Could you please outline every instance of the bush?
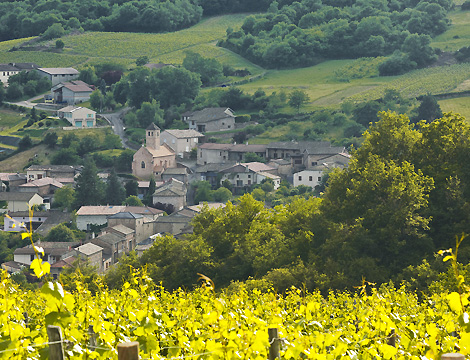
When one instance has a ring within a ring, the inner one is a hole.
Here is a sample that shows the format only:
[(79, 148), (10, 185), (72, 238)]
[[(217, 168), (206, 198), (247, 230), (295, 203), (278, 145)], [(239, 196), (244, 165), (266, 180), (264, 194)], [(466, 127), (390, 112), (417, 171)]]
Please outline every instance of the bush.
[(461, 10), (470, 10), (470, 1), (468, 0), (464, 2), (461, 6)]
[(42, 34), (43, 39), (47, 40), (62, 37), (65, 33), (65, 31), (61, 23), (55, 23), (48, 27), (48, 29)]
[(392, 56), (385, 61), (379, 65), (379, 72), (380, 76), (388, 76), (399, 75), (407, 72), (416, 68), (417, 64), (409, 59), (409, 58), (406, 54), (399, 52), (395, 52)]

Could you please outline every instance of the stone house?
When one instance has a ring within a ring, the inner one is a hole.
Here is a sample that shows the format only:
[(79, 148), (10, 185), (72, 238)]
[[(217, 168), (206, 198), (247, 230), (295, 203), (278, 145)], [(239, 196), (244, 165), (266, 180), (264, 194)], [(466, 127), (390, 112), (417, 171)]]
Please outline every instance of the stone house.
[(264, 159), (266, 158), (266, 145), (235, 144), (204, 143), (198, 147), (197, 164), (199, 165), (214, 164), (212, 163), (221, 164), (232, 163), (245, 161), (247, 153), (253, 153)]
[(85, 127), (96, 127), (96, 112), (87, 108), (83, 107), (68, 106), (58, 110), (58, 117), (65, 119), (70, 122), (72, 126), (80, 128)]
[(180, 167), (178, 168), (169, 168), (164, 170), (161, 175), (163, 182), (167, 182), (172, 179), (175, 179), (180, 181), (184, 183), (188, 183), (188, 169), (184, 167)]
[(162, 132), (160, 138), (160, 144), (162, 145), (167, 144), (176, 154), (179, 158), (188, 157), (193, 148), (196, 148), (201, 139), (204, 138), (204, 135), (194, 129), (184, 130), (169, 129)]
[(76, 213), (77, 216), (76, 221), (78, 230), (87, 231), (88, 224), (101, 225), (107, 224), (108, 217), (125, 210), (125, 206), (82, 206)]
[(53, 87), (54, 86), (62, 82), (65, 82), (77, 78), (80, 72), (73, 68), (38, 68), (37, 70), (40, 75), (47, 78), (51, 81)]
[(159, 177), (164, 169), (169, 168), (176, 167), (176, 159), (175, 152), (166, 144), (160, 145), (160, 129), (153, 122), (146, 130), (146, 146), (143, 146), (133, 155), (132, 170), (133, 175), (142, 179), (150, 179), (151, 176)]
[(181, 209), (186, 206), (186, 199), (187, 189), (185, 184), (180, 181), (175, 179), (172, 179), (157, 188), (156, 189), (153, 195), (153, 204), (159, 203), (164, 204), (169, 204), (173, 206), (176, 211)]
[(27, 181), (32, 181), (43, 178), (48, 177), (58, 179), (69, 178), (73, 178), (80, 173), (82, 168), (81, 166), (61, 165), (31, 165), (26, 171)]
[(183, 121), (187, 122), (190, 129), (196, 130), (201, 133), (231, 130), (235, 129), (235, 116), (232, 110), (226, 107), (221, 107), (217, 108), (206, 108), (202, 110), (183, 114)]
[(109, 267), (107, 259), (110, 257), (110, 263), (113, 264), (117, 263), (120, 257), (121, 257), (128, 252), (127, 249), (128, 245), (125, 238), (115, 233), (108, 232), (110, 233), (104, 233), (88, 241), (94, 244), (103, 248), (103, 256), (104, 270), (106, 271)]
[(321, 166), (317, 166), (316, 169), (310, 168), (312, 169), (305, 170), (298, 172), (293, 175), (293, 183), (294, 187), (301, 185), (310, 186), (313, 190), (318, 185), (319, 185), (322, 179), (323, 173), (325, 167)]
[(51, 91), (53, 95), (54, 101), (56, 103), (66, 103), (72, 105), (80, 103), (89, 100), (92, 93), (94, 89), (84, 82), (80, 80), (75, 80), (75, 81), (60, 83), (52, 87)]
[(103, 248), (95, 244), (91, 243), (86, 243), (86, 244), (79, 246), (74, 249), (76, 252), (76, 256), (85, 260), (88, 261), (88, 264), (96, 268), (97, 273), (102, 273), (104, 269), (103, 268)]
[(21, 185), (17, 188), (19, 192), (30, 192), (39, 194), (43, 198), (43, 202), (45, 205), (46, 209), (50, 209), (50, 205), (53, 201), (53, 197), (56, 190), (61, 188), (65, 185), (53, 178), (45, 177), (40, 179), (32, 181), (26, 183)]
[(246, 190), (253, 185), (260, 184), (264, 179), (269, 178), (274, 181), (274, 188), (277, 189), (280, 185), (281, 179), (278, 175), (274, 175), (275, 169), (265, 164), (257, 162), (253, 162), (249, 163), (240, 163), (221, 171), (222, 175), (220, 182), (227, 180), (232, 184), (235, 191), (238, 192)]
[(26, 183), (26, 174), (14, 173), (0, 173), (0, 185), (1, 183), (0, 191), (16, 191), (17, 187), (22, 184)]
[[(60, 260), (69, 252), (80, 243), (76, 242), (41, 242), (40, 245), (38, 242), (34, 245), (42, 247), (44, 251), (44, 255), (41, 255), (42, 260), (49, 262), (51, 265)], [(25, 265), (29, 266), (36, 256), (34, 249), (32, 245), (28, 245), (22, 248), (18, 248), (14, 250), (14, 261)]]
[(120, 236), (124, 237), (127, 244), (127, 251), (130, 251), (135, 250), (136, 244), (135, 235), (136, 231), (121, 224), (120, 224), (110, 227), (104, 228), (104, 232), (113, 233), (114, 233)]

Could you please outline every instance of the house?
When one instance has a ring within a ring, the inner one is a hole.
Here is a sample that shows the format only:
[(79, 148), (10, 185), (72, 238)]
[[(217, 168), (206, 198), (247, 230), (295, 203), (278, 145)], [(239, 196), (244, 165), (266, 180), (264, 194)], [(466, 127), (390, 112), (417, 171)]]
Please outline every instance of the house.
[(326, 167), (321, 166), (317, 166), (317, 169), (313, 169), (305, 170), (293, 174), (293, 183), (294, 187), (301, 185), (308, 186), (314, 189), (318, 185), (319, 185), (322, 179), (323, 173)]
[(172, 179), (157, 188), (156, 189), (153, 195), (153, 204), (159, 203), (173, 206), (174, 210), (179, 210), (186, 206), (186, 198), (187, 190), (186, 185), (182, 182), (176, 179)]
[[(4, 231), (9, 231), (16, 232), (27, 231), (31, 229), (34, 231), (38, 229), (47, 218), (49, 212), (43, 211), (34, 212), (31, 218), (29, 211), (15, 211), (8, 214), (11, 219), (5, 217), (4, 222)], [(21, 227), (20, 228), (20, 224), (25, 224), (25, 228)]]
[(45, 178), (38, 179), (18, 186), (17, 191), (22, 192), (31, 192), (36, 193), (43, 197), (43, 201), (46, 207), (46, 209), (50, 209), (50, 205), (52, 202), (53, 197), (56, 190), (62, 188), (64, 185), (55, 179), (48, 177), (43, 177)]
[(196, 174), (198, 180), (202, 181), (206, 181), (210, 183), (213, 189), (218, 188), (220, 184), (219, 181), (220, 180), (219, 176), (219, 172), (224, 169), (235, 165), (235, 163), (229, 163), (221, 165), (222, 164), (217, 164), (211, 163), (213, 164), (202, 165), (197, 167), (194, 171)]
[(110, 227), (104, 228), (104, 232), (113, 233), (125, 238), (126, 244), (127, 242), (127, 247), (128, 251), (130, 251), (135, 250), (136, 244), (135, 234), (135, 230), (132, 229), (120, 224)]
[[(131, 230), (132, 234), (131, 246), (129, 246), (129, 239), (126, 239), (127, 243), (127, 249), (132, 250), (135, 248), (136, 243), (146, 238), (149, 234), (153, 233), (153, 229), (154, 225), (152, 220), (152, 225), (148, 225), (143, 216), (139, 214), (135, 214), (127, 211), (123, 211), (110, 216), (109, 215), (108, 222), (108, 227), (103, 231), (116, 233), (122, 237), (126, 238), (130, 235), (128, 231)], [(148, 226), (143, 226), (146, 222)]]
[(132, 174), (138, 178), (149, 179), (152, 175), (159, 177), (164, 169), (169, 168), (176, 167), (176, 159), (175, 152), (166, 144), (160, 145), (160, 129), (153, 122), (146, 130), (146, 146), (142, 146), (133, 156), (132, 169)]
[[(50, 270), (50, 274), (53, 278), (53, 279), (57, 280), (60, 274), (66, 268), (71, 267), (73, 263), (78, 259), (74, 256), (64, 255), (68, 257), (66, 257), (52, 264), (51, 265)], [(69, 254), (70, 252), (66, 253)]]
[(280, 186), (281, 178), (277, 175), (273, 174), (275, 169), (265, 164), (257, 162), (252, 162), (250, 163), (240, 163), (221, 171), (222, 175), (220, 182), (227, 180), (233, 185), (235, 191), (242, 192), (253, 185), (260, 184), (266, 178), (273, 180), (275, 190)]
[(0, 82), (2, 82), (4, 86), (8, 86), (9, 78), (10, 76), (15, 75), (21, 72), (22, 71), (29, 71), (39, 68), (37, 67), (39, 66), (34, 63), (11, 63), (7, 64), (0, 64)]
[(229, 130), (235, 129), (235, 116), (232, 110), (226, 107), (221, 107), (217, 108), (206, 108), (202, 110), (189, 113), (183, 113), (182, 120), (188, 123), (190, 129), (196, 130), (201, 133)]
[(54, 99), (54, 103), (66, 103), (72, 105), (80, 103), (89, 100), (92, 93), (94, 89), (84, 82), (80, 80), (76, 80), (69, 82), (63, 82), (59, 83), (52, 87), (51, 91)]
[(75, 248), (76, 256), (83, 259), (88, 262), (89, 265), (95, 267), (97, 272), (99, 273), (103, 272), (103, 248), (97, 245), (90, 242)]
[(0, 173), (0, 192), (3, 191), (16, 191), (17, 187), (22, 184), (26, 183), (26, 174), (14, 173)]
[(118, 262), (119, 258), (128, 252), (128, 245), (125, 238), (115, 233), (109, 233), (104, 233), (90, 240), (89, 242), (102, 248), (103, 269), (106, 271), (109, 267), (109, 264), (114, 264)]
[(81, 172), (83, 166), (59, 165), (31, 165), (26, 171), (27, 180), (32, 181), (46, 177), (57, 179), (69, 178), (73, 178)]
[(79, 128), (86, 127), (96, 127), (96, 112), (84, 107), (68, 106), (58, 110), (58, 117), (65, 119), (70, 122), (72, 126), (79, 127)]
[(79, 73), (76, 69), (72, 68), (39, 68), (36, 69), (41, 76), (48, 78), (51, 82), (53, 87), (54, 86), (62, 82), (65, 82), (74, 79), (78, 77)]
[(227, 163), (242, 162), (246, 160), (246, 154), (251, 153), (256, 155), (263, 159), (266, 159), (266, 145), (235, 144), (227, 144), (205, 143), (198, 146), (197, 165), (204, 165), (214, 163), (223, 164)]
[[(41, 255), (42, 260), (49, 262), (51, 265), (60, 260), (70, 251), (80, 243), (77, 242), (43, 242), (39, 243), (35, 243), (34, 245), (40, 247), (44, 250), (44, 255)], [(36, 256), (35, 250), (31, 244), (22, 248), (18, 248), (14, 250), (14, 261), (29, 266)]]
[[(137, 181), (138, 183), (138, 192), (137, 197), (142, 200), (148, 193), (149, 191), (150, 181)], [(156, 186), (158, 186), (164, 183), (163, 181), (156, 181)]]
[(18, 74), (21, 70), (12, 65), (8, 64), (0, 64), (0, 80), (3, 84), (4, 87), (8, 86), (9, 77)]
[(200, 140), (204, 138), (204, 135), (197, 131), (192, 129), (188, 130), (180, 130), (170, 129), (162, 132), (160, 137), (160, 141), (161, 145), (166, 144), (175, 152), (177, 156), (181, 158), (185, 157), (189, 157), (189, 154), (193, 148), (196, 148)]
[(350, 159), (350, 154), (346, 153), (344, 147), (341, 152), (333, 151), (329, 154), (327, 153), (329, 149), (323, 150), (322, 153), (319, 151), (312, 152), (308, 150), (305, 151), (304, 156), (304, 163), (307, 169), (311, 169), (315, 168), (320, 165), (326, 166), (330, 168), (335, 168), (337, 167), (342, 168), (347, 167)]
[(125, 206), (82, 206), (76, 213), (77, 219), (76, 217), (77, 228), (84, 231), (88, 230), (88, 224), (103, 225), (107, 224), (108, 217), (125, 210)]
[(188, 183), (188, 169), (184, 167), (179, 167), (177, 168), (169, 168), (164, 170), (161, 175), (163, 182), (166, 182), (173, 178), (174, 179), (178, 180), (184, 183)]
[(35, 193), (27, 192), (26, 193), (20, 192), (0, 192), (0, 201), (7, 201), (7, 212), (24, 211), (28, 211), (30, 207), (32, 207), (35, 205), (43, 205), (43, 198), (39, 195)]

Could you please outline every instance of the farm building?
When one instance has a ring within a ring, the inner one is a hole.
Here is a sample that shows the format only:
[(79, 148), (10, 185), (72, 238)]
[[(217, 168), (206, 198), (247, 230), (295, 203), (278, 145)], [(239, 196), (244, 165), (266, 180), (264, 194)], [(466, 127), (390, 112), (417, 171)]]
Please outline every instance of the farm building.
[(66, 103), (70, 105), (76, 104), (90, 99), (90, 96), (94, 90), (90, 86), (84, 82), (79, 80), (61, 83), (60, 83), (52, 87), (51, 91), (53, 95), (55, 103)]
[(76, 69), (72, 68), (38, 68), (37, 70), (40, 75), (47, 78), (51, 81), (53, 87), (54, 86), (62, 82), (65, 82), (74, 79), (78, 77), (79, 73)]

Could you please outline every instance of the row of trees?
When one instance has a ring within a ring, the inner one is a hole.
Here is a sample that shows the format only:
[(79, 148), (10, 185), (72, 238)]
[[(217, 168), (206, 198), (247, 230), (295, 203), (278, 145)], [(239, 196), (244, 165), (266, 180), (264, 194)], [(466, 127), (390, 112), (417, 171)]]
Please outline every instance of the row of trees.
[[(37, 71), (31, 71), (29, 72), (23, 71), (15, 75), (10, 76), (8, 81), (9, 85), (4, 93), (5, 99), (9, 101), (13, 101), (18, 99), (24, 96), (32, 97), (38, 94), (41, 94), (51, 89), (51, 82), (45, 77), (40, 76)], [(2, 95), (0, 95), (0, 105), (1, 103), (1, 99)], [(4, 90), (2, 89), (0, 92)]]
[[(431, 123), (421, 122), (414, 124), (404, 115), (393, 113), (381, 113), (379, 121), (372, 125), (364, 135), (364, 143), (353, 155), (347, 169), (332, 172), (323, 198), (296, 197), (288, 203), (269, 209), (249, 195), (243, 195), (236, 206), (229, 202), (224, 209), (206, 210), (193, 220), (194, 232), (181, 241), (168, 237), (156, 240), (156, 244), (139, 260), (131, 257), (109, 274), (110, 286), (119, 286), (128, 265), (147, 266), (153, 279), (157, 282), (162, 281), (165, 287), (191, 286), (194, 281), (194, 273), (201, 272), (214, 279), (218, 287), (224, 286), (235, 280), (243, 281), (251, 277), (270, 281), (282, 290), (283, 284), (301, 286), (304, 282), (309, 289), (343, 288), (361, 284), (362, 278), (375, 282), (397, 281), (410, 275), (410, 266), (418, 267), (424, 258), (431, 262), (435, 251), (453, 246), (456, 235), (470, 232), (470, 166), (466, 160), (470, 155), (470, 127), (461, 116), (449, 113)], [(463, 261), (468, 261), (468, 247), (464, 245), (459, 252)]]
[(230, 49), (259, 64), (271, 68), (284, 68), (311, 65), (323, 58), (373, 57), (387, 55), (399, 50), (407, 55), (407, 59), (411, 66), (423, 66), (434, 59), (434, 52), (429, 45), (432, 36), (442, 33), (447, 27), (448, 21), (446, 15), (452, 4), (450, 0), (424, 0), (412, 2), (364, 1), (343, 2), (339, 5), (328, 5), (319, 0), (305, 0), (280, 7), (277, 2), (272, 2), (267, 14), (250, 16), (246, 18), (241, 30), (227, 29), (227, 38), (219, 44)]

